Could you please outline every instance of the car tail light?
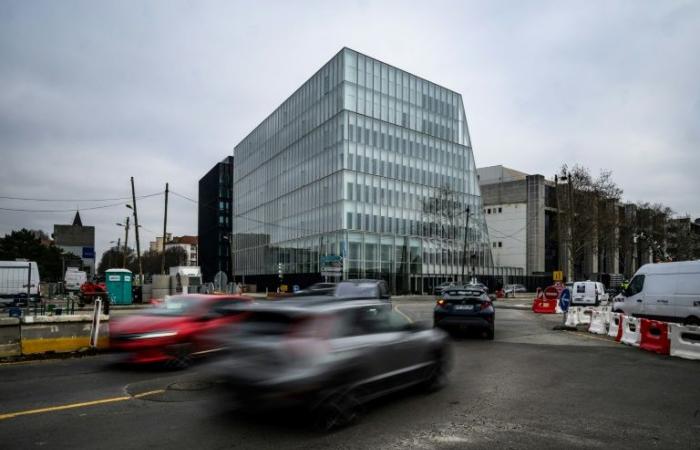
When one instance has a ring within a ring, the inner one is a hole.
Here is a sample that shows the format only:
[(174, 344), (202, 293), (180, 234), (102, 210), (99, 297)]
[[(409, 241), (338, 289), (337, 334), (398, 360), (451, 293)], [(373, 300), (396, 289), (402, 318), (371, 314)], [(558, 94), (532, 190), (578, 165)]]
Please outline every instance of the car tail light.
[(438, 299), (436, 303), (439, 306), (444, 307), (446, 305), (446, 301), (443, 299)]
[(481, 303), (481, 309), (482, 311), (492, 307), (492, 303), (489, 301), (485, 301)]

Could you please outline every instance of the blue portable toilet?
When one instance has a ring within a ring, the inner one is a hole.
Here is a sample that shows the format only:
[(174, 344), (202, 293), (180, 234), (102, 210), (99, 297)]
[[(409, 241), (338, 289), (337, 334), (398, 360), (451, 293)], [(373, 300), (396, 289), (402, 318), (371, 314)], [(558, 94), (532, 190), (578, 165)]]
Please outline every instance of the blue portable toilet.
[(133, 277), (131, 271), (126, 269), (108, 269), (105, 273), (105, 282), (108, 295), (111, 300), (112, 304), (121, 305), (128, 305), (132, 304), (132, 283)]

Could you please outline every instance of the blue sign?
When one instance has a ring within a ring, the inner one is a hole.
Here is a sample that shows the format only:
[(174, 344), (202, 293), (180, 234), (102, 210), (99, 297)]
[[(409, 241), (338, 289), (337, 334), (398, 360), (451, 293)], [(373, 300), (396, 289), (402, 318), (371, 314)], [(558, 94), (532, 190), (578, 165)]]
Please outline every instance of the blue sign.
[(564, 312), (568, 311), (571, 301), (571, 294), (569, 289), (565, 288), (561, 293), (560, 295), (559, 302), (560, 307)]
[(82, 258), (85, 259), (95, 259), (95, 252), (94, 247), (83, 247), (82, 250)]

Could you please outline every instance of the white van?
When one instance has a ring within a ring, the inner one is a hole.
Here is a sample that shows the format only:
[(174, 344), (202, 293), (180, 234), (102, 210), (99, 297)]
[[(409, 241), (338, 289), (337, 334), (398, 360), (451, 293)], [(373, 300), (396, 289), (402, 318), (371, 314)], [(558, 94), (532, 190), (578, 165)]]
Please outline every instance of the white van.
[(584, 306), (589, 305), (598, 306), (601, 302), (605, 303), (609, 300), (609, 296), (605, 291), (603, 283), (588, 280), (573, 283), (571, 290), (571, 306)]
[(85, 271), (82, 271), (77, 268), (69, 267), (66, 271), (64, 279), (66, 291), (79, 291), (81, 285), (87, 281), (87, 275)]
[(614, 302), (613, 311), (622, 312), (629, 315), (696, 324), (700, 324), (700, 260), (692, 261), (649, 264), (642, 266), (636, 273), (623, 293), (622, 301)]
[(40, 296), (40, 280), (37, 262), (21, 261), (0, 261), (0, 304), (12, 304), (16, 298), (26, 296), (38, 300)]

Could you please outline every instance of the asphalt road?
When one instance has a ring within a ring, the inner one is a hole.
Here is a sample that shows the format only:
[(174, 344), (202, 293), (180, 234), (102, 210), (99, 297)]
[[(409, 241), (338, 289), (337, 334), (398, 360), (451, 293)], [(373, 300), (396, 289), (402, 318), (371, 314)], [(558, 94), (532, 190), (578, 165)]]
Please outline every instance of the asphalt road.
[[(244, 411), (237, 411), (219, 386), (208, 381), (200, 364), (185, 372), (171, 372), (152, 367), (136, 369), (116, 365), (117, 355), (112, 355), (0, 365), (0, 449), (61, 448), (133, 449), (137, 448), (445, 448), (700, 448), (700, 362), (658, 356), (582, 333), (551, 330), (561, 318), (535, 315), (528, 311), (512, 309), (498, 309), (495, 342), (471, 336), (454, 341), (454, 367), (447, 388), (429, 395), (412, 391), (372, 404), (357, 424), (327, 435), (315, 432), (305, 426), (304, 418), (279, 415), (250, 416)], [(397, 301), (400, 310), (416, 321), (431, 321), (432, 301)]]

